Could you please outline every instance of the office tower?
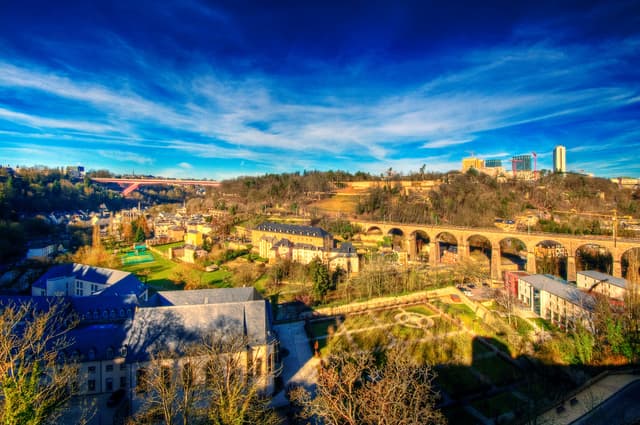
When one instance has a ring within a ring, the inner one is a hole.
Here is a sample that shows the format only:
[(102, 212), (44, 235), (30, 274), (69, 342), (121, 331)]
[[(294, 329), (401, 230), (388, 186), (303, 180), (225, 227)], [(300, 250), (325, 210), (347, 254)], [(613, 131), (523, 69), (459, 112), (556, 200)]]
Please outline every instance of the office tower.
[(559, 145), (554, 148), (553, 155), (553, 171), (557, 173), (566, 173), (566, 149), (563, 145)]
[(523, 171), (532, 171), (532, 156), (527, 154), (528, 155), (520, 155), (512, 157), (511, 161), (513, 166), (514, 171), (518, 172)]

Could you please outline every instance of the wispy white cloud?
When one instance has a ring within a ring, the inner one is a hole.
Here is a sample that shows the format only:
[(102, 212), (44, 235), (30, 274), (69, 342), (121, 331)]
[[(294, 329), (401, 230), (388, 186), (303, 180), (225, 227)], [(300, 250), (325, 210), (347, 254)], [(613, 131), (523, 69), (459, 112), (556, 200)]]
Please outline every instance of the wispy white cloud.
[(177, 165), (181, 168), (188, 170), (192, 169), (193, 167), (192, 165), (186, 162), (181, 162)]
[(422, 148), (427, 149), (431, 149), (447, 147), (460, 145), (469, 143), (473, 141), (473, 138), (469, 138), (465, 139), (445, 139), (428, 142), (422, 145)]
[(108, 159), (121, 162), (133, 162), (139, 164), (153, 164), (153, 159), (147, 156), (128, 151), (110, 150), (98, 150), (97, 153), (101, 156)]
[[(619, 53), (608, 51), (606, 42), (596, 48), (599, 54), (584, 46), (566, 47), (543, 41), (529, 42), (521, 40), (496, 47), (475, 50), (458, 59), (441, 74), (403, 89), (379, 89), (374, 93), (364, 81), (345, 90), (327, 78), (319, 89), (297, 90), (292, 82), (280, 76), (259, 74), (231, 76), (202, 63), (178, 71), (156, 65), (153, 59), (120, 41), (129, 56), (138, 58), (140, 70), (149, 72), (148, 78), (163, 82), (162, 97), (139, 81), (126, 77), (114, 78), (110, 75), (58, 72), (31, 63), (0, 61), (0, 88), (24, 95), (58, 97), (91, 111), (92, 122), (85, 122), (77, 112), (46, 114), (0, 102), (0, 119), (42, 131), (3, 130), (6, 135), (39, 139), (68, 138), (85, 142), (105, 158), (148, 165), (155, 163), (143, 150), (173, 151), (184, 155), (180, 170), (190, 170), (183, 164), (196, 164), (189, 157), (239, 159), (275, 169), (292, 164), (302, 167), (331, 166), (330, 158), (353, 157), (362, 162), (418, 168), (425, 162), (406, 149), (452, 150), (461, 155), (460, 149), (473, 149), (482, 157), (507, 157), (514, 153), (485, 154), (473, 143), (485, 139), (477, 135), (524, 125), (606, 112), (638, 101), (638, 88), (621, 80), (612, 85), (608, 77)], [(518, 149), (551, 149), (556, 142), (549, 140), (536, 147), (518, 145)], [(435, 163), (439, 169), (459, 165), (457, 161), (444, 158)], [(598, 151), (597, 146), (569, 147), (571, 153)], [(636, 43), (621, 53), (629, 55)]]

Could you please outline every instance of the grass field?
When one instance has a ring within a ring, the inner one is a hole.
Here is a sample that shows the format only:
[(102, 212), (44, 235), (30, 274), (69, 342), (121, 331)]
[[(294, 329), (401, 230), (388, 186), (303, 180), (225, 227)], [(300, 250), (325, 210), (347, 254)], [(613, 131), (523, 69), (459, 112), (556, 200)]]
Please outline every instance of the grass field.
[(173, 248), (180, 247), (184, 246), (186, 244), (182, 241), (178, 241), (180, 242), (168, 243), (170, 244), (157, 245), (153, 247), (155, 249), (159, 251), (164, 253), (168, 252), (169, 248)]
[[(172, 290), (181, 289), (181, 286), (176, 286), (170, 278), (174, 270), (179, 264), (163, 257), (153, 252), (149, 252), (153, 257), (154, 261), (138, 264), (123, 265), (122, 270), (130, 272), (138, 275), (147, 270), (150, 272), (146, 279), (146, 283), (152, 288), (156, 290)], [(192, 272), (198, 275), (203, 284), (212, 287), (223, 287), (226, 278), (231, 276), (231, 273), (222, 269), (212, 272), (202, 272), (194, 269)], [(141, 280), (145, 282), (145, 278), (141, 276)]]
[(338, 212), (342, 213), (349, 214), (355, 213), (358, 200), (358, 197), (352, 196), (340, 195), (336, 195), (330, 198), (321, 200), (311, 204), (308, 208), (316, 208), (323, 211)]

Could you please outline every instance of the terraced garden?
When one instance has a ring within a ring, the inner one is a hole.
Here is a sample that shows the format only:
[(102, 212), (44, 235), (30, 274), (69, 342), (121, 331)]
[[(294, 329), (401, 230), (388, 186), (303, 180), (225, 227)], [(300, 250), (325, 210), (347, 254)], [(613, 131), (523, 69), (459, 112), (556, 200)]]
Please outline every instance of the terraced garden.
[(317, 341), (321, 355), (325, 356), (335, 349), (352, 349), (380, 351), (393, 344), (404, 344), (416, 360), (434, 365), (437, 375), (435, 385), (442, 395), (442, 408), (450, 423), (462, 424), (496, 420), (500, 418), (501, 423), (517, 423), (516, 418), (528, 404), (528, 393), (532, 398), (544, 379), (539, 379), (536, 371), (522, 369), (522, 365), (511, 359), (511, 351), (502, 339), (491, 334), (492, 328), (485, 324), (469, 306), (448, 297), (443, 297), (423, 304), (379, 310), (310, 322), (306, 328), (312, 345)]

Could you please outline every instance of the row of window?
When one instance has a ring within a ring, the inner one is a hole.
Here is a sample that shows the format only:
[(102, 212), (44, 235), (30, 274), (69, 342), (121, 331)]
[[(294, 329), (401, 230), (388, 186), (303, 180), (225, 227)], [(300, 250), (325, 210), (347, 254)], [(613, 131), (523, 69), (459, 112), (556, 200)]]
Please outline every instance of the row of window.
[[(112, 347), (107, 347), (106, 351), (105, 352), (105, 356), (110, 359), (115, 357), (116, 350)], [(88, 360), (95, 360), (97, 354), (95, 349), (91, 348), (88, 352), (87, 354)], [(126, 357), (127, 353), (127, 345), (120, 347), (119, 353), (120, 357)]]
[[(106, 309), (101, 311), (97, 310), (90, 312), (84, 313), (82, 316), (82, 320), (104, 320), (120, 318), (124, 318), (126, 317), (131, 318), (133, 311), (131, 308), (123, 309), (125, 308), (120, 308), (116, 313), (116, 309)], [(82, 290), (76, 290), (76, 295), (82, 295)]]
[[(105, 381), (105, 385), (104, 392), (110, 392), (114, 390), (114, 383), (112, 378), (107, 378)], [(90, 393), (96, 391), (96, 379), (89, 379), (87, 382), (87, 388)], [(126, 388), (127, 382), (126, 376), (121, 376), (119, 380), (119, 388)]]
[[(109, 364), (105, 365), (105, 372), (113, 372), (114, 368), (114, 364)], [(91, 375), (92, 374), (96, 373), (96, 366), (90, 366), (88, 367), (88, 371)], [(127, 366), (125, 363), (120, 363), (119, 366), (119, 370), (121, 371), (126, 370)]]

